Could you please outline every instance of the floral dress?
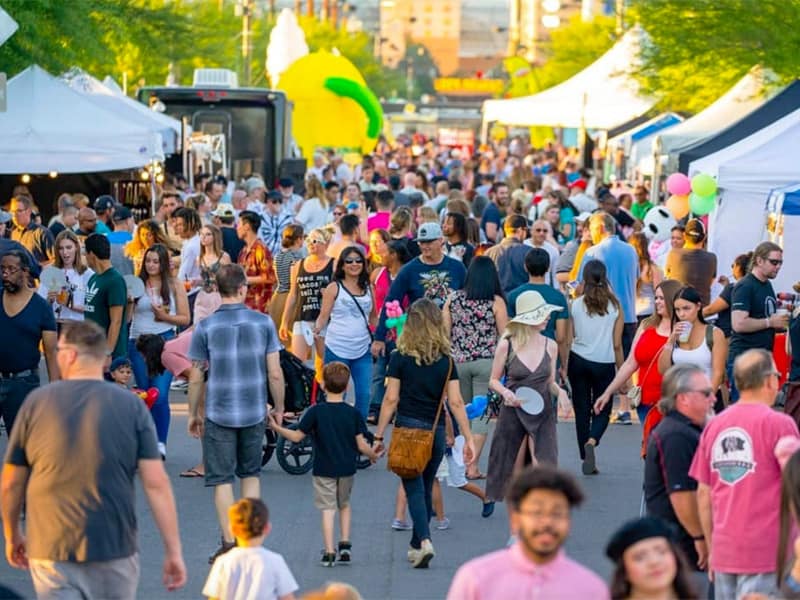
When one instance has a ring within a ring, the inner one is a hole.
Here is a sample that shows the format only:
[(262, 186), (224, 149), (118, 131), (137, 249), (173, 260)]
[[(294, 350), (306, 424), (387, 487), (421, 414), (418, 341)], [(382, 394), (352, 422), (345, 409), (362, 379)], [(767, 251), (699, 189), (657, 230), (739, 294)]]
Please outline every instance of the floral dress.
[(467, 299), (463, 290), (452, 292), (450, 300), (452, 352), (454, 360), (458, 363), (465, 363), (485, 358), (492, 359), (495, 353), (497, 338), (497, 326), (493, 308), (495, 299), (487, 300), (475, 300)]
[(247, 276), (252, 277), (267, 276), (267, 283), (249, 285), (244, 303), (249, 309), (268, 314), (269, 304), (276, 279), (271, 252), (259, 238), (249, 248), (245, 246), (240, 252), (237, 263), (243, 267)]

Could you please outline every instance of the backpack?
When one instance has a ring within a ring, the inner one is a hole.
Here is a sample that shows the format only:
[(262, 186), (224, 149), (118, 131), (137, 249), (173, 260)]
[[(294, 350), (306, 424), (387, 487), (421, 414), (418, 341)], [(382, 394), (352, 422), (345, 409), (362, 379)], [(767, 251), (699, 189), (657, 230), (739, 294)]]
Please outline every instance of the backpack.
[(324, 401), (324, 393), (315, 380), (315, 371), (307, 366), (298, 358), (286, 349), (281, 349), (279, 353), (281, 369), (283, 373), (285, 386), (284, 391), (284, 406), (286, 412), (295, 413), (300, 413), (314, 403)]

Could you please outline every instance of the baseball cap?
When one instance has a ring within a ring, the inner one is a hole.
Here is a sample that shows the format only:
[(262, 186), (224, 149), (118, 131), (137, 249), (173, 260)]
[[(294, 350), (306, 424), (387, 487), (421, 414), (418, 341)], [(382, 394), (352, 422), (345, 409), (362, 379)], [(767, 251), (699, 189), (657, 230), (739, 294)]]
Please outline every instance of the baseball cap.
[(273, 190), (269, 192), (268, 191), (267, 198), (271, 200), (281, 201), (283, 201), (283, 197), (281, 193), (277, 190)]
[(568, 188), (570, 189), (579, 188), (585, 191), (587, 188), (587, 182), (583, 179), (577, 179), (569, 184)]
[(95, 212), (103, 212), (109, 210), (114, 207), (115, 201), (113, 197), (109, 195), (101, 195), (95, 200), (94, 207)]
[(439, 239), (443, 237), (442, 229), (438, 223), (424, 223), (420, 226), (416, 240), (419, 242), (427, 242)]
[(394, 160), (392, 160), (387, 164), (388, 169), (395, 170), (399, 169), (400, 167), (398, 162)]
[(130, 209), (124, 206), (118, 206), (115, 210), (113, 217), (113, 222), (119, 222), (124, 221), (132, 217), (132, 213)]
[(284, 177), (279, 179), (278, 183), (279, 187), (293, 187), (294, 185), (294, 181), (290, 178), (286, 177)]
[(0, 211), (0, 224), (6, 223), (12, 220), (12, 215), (8, 212), (1, 210)]
[(266, 189), (266, 186), (263, 180), (259, 177), (254, 176), (247, 179), (245, 183), (245, 189), (248, 194), (252, 193), (255, 189), (262, 188)]
[(218, 217), (235, 217), (235, 211), (233, 205), (228, 203), (220, 203), (215, 210), (211, 212), (212, 215)]
[(109, 368), (109, 372), (112, 372), (124, 366), (131, 367), (131, 363), (129, 359), (124, 357), (119, 357), (114, 359), (111, 364)]
[(584, 211), (579, 214), (575, 219), (576, 222), (580, 222), (582, 223), (587, 221), (591, 218), (592, 214), (592, 213)]

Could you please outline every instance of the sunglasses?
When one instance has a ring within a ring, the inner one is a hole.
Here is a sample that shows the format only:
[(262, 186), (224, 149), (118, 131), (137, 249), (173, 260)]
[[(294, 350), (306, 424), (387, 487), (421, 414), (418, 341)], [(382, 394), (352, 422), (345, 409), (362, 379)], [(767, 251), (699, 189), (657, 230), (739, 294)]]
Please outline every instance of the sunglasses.
[(277, 199), (271, 198), (270, 200), (269, 198), (269, 203), (274, 204), (282, 204), (283, 200), (281, 199)]
[(549, 230), (541, 228), (534, 229), (535, 232), (543, 232), (545, 233)]
[(339, 217), (344, 216), (345, 213), (341, 212), (334, 212), (332, 213), (334, 217)]
[(348, 258), (343, 261), (346, 264), (363, 264), (364, 262), (362, 259), (358, 258)]
[(768, 258), (767, 260), (770, 264), (774, 266), (778, 266), (783, 264), (783, 260), (781, 259), (774, 259)]
[(324, 241), (319, 239), (311, 239), (307, 240), (307, 243), (313, 245), (320, 244), (324, 244)]

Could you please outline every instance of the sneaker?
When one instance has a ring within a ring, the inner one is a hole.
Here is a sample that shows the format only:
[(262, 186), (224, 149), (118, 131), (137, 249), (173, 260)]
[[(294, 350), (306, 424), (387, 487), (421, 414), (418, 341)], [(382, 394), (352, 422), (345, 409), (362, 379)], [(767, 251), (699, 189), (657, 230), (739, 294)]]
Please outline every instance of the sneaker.
[(445, 530), (449, 529), (450, 525), (450, 521), (447, 517), (443, 517), (445, 518), (439, 520), (438, 518), (436, 521), (436, 525), (435, 525), (437, 530)]
[(227, 542), (223, 539), (222, 539), (219, 547), (209, 556), (208, 563), (213, 564), (218, 557), (226, 553), (232, 549), (236, 546), (236, 542)]
[(616, 423), (622, 425), (632, 425), (631, 415), (629, 411), (622, 411), (617, 413)]
[(170, 386), (170, 390), (183, 391), (188, 390), (188, 381), (183, 379), (174, 379)]
[(350, 564), (351, 560), (351, 554), (352, 546), (350, 542), (344, 541), (340, 541), (338, 545), (338, 561), (341, 563)]
[(596, 468), (595, 445), (587, 442), (584, 446), (585, 456), (582, 466), (582, 471), (584, 475), (591, 475), (599, 473)]
[(413, 568), (428, 568), (430, 562), (436, 554), (430, 540), (424, 540), (421, 545), (421, 547), (413, 562), (412, 561)]
[(328, 567), (334, 567), (336, 560), (336, 553), (330, 553), (323, 551), (322, 556), (320, 562), (321, 566)]
[(407, 556), (408, 562), (412, 563), (416, 560), (419, 553), (420, 553), (421, 549), (414, 549), (413, 547), (409, 547), (408, 551), (407, 552)]
[(158, 442), (157, 446), (160, 454), (161, 456), (162, 461), (166, 461), (166, 447), (164, 443), (160, 442)]
[(392, 529), (396, 531), (408, 531), (413, 529), (413, 526), (407, 521), (399, 519), (393, 519), (391, 526)]
[(484, 518), (488, 518), (493, 514), (495, 507), (495, 502), (493, 501), (483, 503), (483, 507), (481, 515)]

